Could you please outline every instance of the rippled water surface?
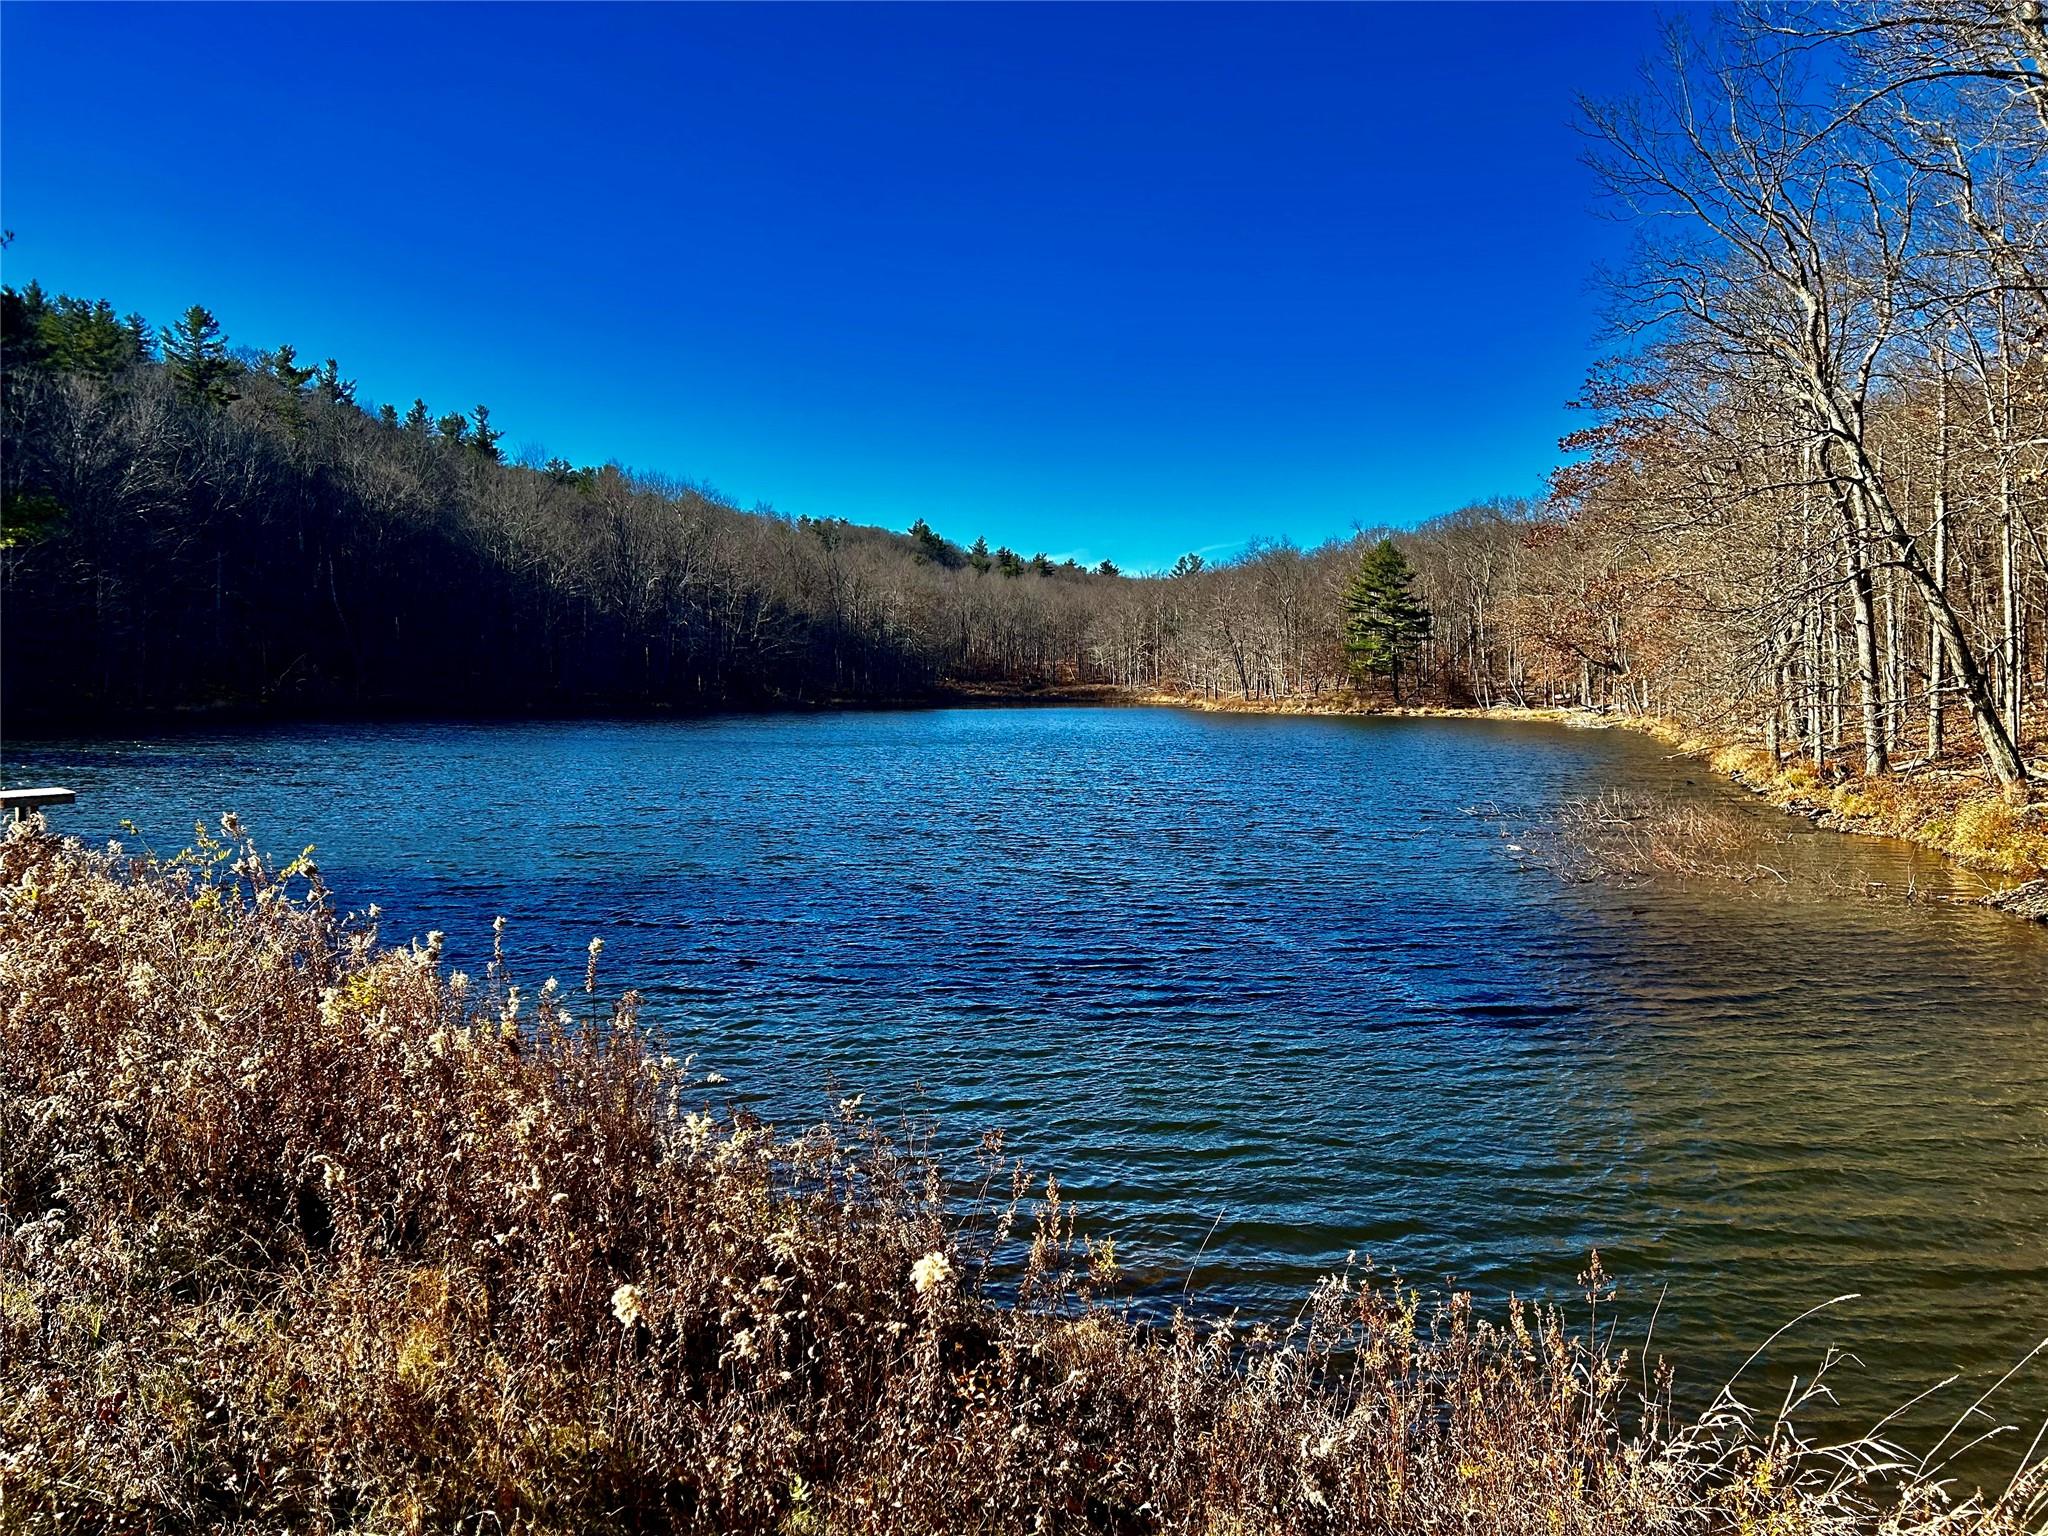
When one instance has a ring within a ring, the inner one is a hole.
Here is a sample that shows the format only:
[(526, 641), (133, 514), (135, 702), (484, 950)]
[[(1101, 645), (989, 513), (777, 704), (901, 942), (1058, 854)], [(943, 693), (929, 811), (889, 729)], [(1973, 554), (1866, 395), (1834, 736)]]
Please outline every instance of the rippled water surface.
[[(1593, 1247), (1619, 1277), (1636, 1328), (1666, 1292), (1656, 1339), (1696, 1377), (1717, 1379), (1784, 1321), (1834, 1295), (1862, 1293), (1794, 1337), (1802, 1369), (1827, 1339), (1857, 1350), (1841, 1390), (1857, 1414), (1956, 1371), (1997, 1374), (2048, 1331), (2048, 928), (1946, 903), (1897, 899), (1961, 890), (1938, 864), (1900, 845), (1812, 833), (1626, 733), (1464, 721), (1242, 718), (1167, 711), (1033, 708), (663, 722), (262, 729), (98, 743), (9, 743), (8, 780), (70, 782), (81, 802), (52, 820), (97, 840), (132, 818), (161, 850), (229, 807), (282, 854), (311, 842), (346, 904), (382, 903), (387, 938), (445, 928), (452, 962), (479, 971), (499, 912), (521, 977), (581, 977), (584, 944), (603, 934), (607, 979), (646, 991), (656, 1023), (731, 1081), (720, 1091), (789, 1123), (858, 1088), (890, 1112), (935, 1117), (948, 1146), (995, 1126), (1033, 1167), (1055, 1173), (1153, 1296), (1201, 1294), (1275, 1316), (1352, 1250), (1419, 1280), (1452, 1276), (1483, 1294), (1566, 1292)], [(1613, 788), (1708, 797), (1753, 820), (1762, 858), (1796, 877), (1784, 888), (1574, 886), (1526, 866), (1477, 805), (1523, 824), (1563, 799)], [(2048, 1371), (2035, 1371), (2012, 1409), (2048, 1411)]]

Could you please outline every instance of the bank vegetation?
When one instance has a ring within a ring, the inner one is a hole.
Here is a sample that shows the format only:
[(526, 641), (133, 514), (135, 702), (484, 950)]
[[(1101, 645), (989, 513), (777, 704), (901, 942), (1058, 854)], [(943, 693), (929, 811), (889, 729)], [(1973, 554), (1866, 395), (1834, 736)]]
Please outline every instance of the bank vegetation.
[(1590, 377), (1567, 463), (1542, 497), (1490, 501), (1419, 521), (1416, 507), (1360, 506), (1358, 533), (1314, 549), (1258, 542), (1233, 557), (1136, 575), (944, 536), (920, 521), (901, 533), (741, 506), (708, 487), (526, 451), (510, 463), (489, 412), (361, 401), (338, 363), (231, 346), (203, 308), (162, 329), (105, 301), (7, 290), (0, 590), (7, 706), (14, 721), (226, 705), (268, 711), (623, 709), (922, 698), (936, 687), (1104, 684), (1207, 701), (1319, 703), (1384, 698), (1391, 681), (1356, 642), (1346, 602), (1388, 522), (1427, 622), (1378, 655), (1436, 704), (1575, 706), (1645, 715), (1763, 757), (1763, 777), (1802, 771), (1823, 791), (1921, 768), (1977, 774), (2024, 804), (2040, 748), (2048, 617), (2048, 29), (2036, 0), (1957, 0), (1939, 7), (1738, 7), (1678, 17), (1637, 99), (1583, 104), (1588, 154), (1640, 249), (1610, 280), (1615, 350)]
[(987, 1146), (979, 1174), (953, 1186), (846, 1100), (833, 1121), (788, 1133), (716, 1106), (709, 1075), (664, 1053), (639, 1024), (632, 994), (608, 1002), (599, 944), (571, 986), (522, 987), (500, 953), (477, 978), (445, 969), (437, 940), (382, 946), (373, 919), (338, 915), (310, 860), (269, 866), (230, 820), (188, 854), (160, 861), (60, 840), (31, 821), (0, 844), (0, 1525), (15, 1531), (270, 1531), (1251, 1532), (1635, 1536), (1651, 1532), (2020, 1536), (2048, 1514), (2048, 1469), (2037, 1462), (1985, 1496), (1944, 1481), (1946, 1458), (1993, 1427), (1979, 1412), (1919, 1462), (1872, 1440), (1823, 1446), (1726, 1392), (1698, 1419), (1673, 1414), (1671, 1371), (1620, 1346), (1596, 1258), (1573, 1313), (1519, 1304), (1488, 1320), (1463, 1296), (1428, 1300), (1367, 1269), (1326, 1278), (1290, 1320), (1254, 1325), (1190, 1308), (1149, 1323), (1118, 1302), (1115, 1245)]

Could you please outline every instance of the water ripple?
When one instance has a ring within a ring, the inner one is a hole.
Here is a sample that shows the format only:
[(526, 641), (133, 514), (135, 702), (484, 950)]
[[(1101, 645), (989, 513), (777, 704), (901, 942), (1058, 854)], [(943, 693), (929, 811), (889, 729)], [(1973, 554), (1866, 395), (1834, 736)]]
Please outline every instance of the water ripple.
[(217, 732), (150, 741), (9, 743), (8, 773), (72, 783), (82, 795), (60, 824), (99, 839), (129, 816), (163, 849), (228, 807), (286, 852), (309, 840), (347, 903), (382, 902), (387, 937), (445, 929), (452, 963), (478, 971), (502, 911), (521, 976), (580, 978), (589, 936), (604, 934), (606, 977), (645, 989), (655, 1024), (731, 1079), (726, 1100), (793, 1122), (857, 1088), (885, 1113), (934, 1118), (947, 1148), (998, 1125), (1035, 1168), (1058, 1172), (1093, 1230), (1115, 1230), (1143, 1293), (1177, 1300), (1200, 1253), (1196, 1289), (1215, 1303), (1288, 1316), (1305, 1284), (1355, 1251), (1421, 1278), (1452, 1276), (1489, 1294), (1564, 1294), (1596, 1245), (1644, 1312), (1668, 1289), (1658, 1342), (1710, 1376), (1804, 1308), (1851, 1289), (1864, 1295), (1815, 1334), (1854, 1346), (1866, 1367), (1844, 1396), (1875, 1406), (1948, 1370), (2003, 1370), (2048, 1327), (2048, 933), (1971, 909), (1680, 886), (1614, 891), (1566, 885), (1519, 865), (1473, 804), (1532, 819), (1563, 798), (1615, 789), (1701, 795), (1750, 818), (1788, 872), (1940, 892), (1948, 876), (1900, 845), (1811, 834), (1626, 735), (1487, 723), (1244, 719), (1164, 712), (1034, 709), (644, 723), (363, 726)]

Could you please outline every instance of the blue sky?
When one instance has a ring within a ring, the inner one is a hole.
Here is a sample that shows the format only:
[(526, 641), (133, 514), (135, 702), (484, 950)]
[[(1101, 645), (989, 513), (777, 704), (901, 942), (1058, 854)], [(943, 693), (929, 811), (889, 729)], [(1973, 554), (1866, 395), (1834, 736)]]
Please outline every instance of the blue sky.
[(338, 357), (370, 400), (425, 398), (437, 412), (487, 401), (509, 444), (705, 481), (741, 503), (902, 527), (921, 515), (948, 536), (1146, 568), (1264, 536), (1313, 543), (1360, 523), (1409, 523), (1480, 497), (1539, 489), (1600, 336), (1593, 268), (1624, 250), (1577, 158), (1573, 95), (1625, 93), (1654, 41), (1656, 13), (1637, 6), (453, 6), (7, 6), (0, 14), (0, 213), (17, 235), (5, 273), (167, 319), (195, 300), (215, 310), (234, 342)]

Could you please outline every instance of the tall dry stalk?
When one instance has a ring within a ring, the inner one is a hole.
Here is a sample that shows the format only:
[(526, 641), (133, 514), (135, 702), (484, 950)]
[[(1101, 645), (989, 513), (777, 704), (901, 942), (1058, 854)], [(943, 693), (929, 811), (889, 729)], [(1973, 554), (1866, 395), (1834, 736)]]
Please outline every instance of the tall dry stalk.
[(929, 1161), (899, 1152), (850, 1099), (834, 1122), (789, 1135), (700, 1108), (704, 1080), (648, 1040), (629, 995), (578, 1020), (555, 986), (524, 995), (497, 958), (485, 987), (442, 968), (438, 941), (395, 949), (336, 913), (308, 860), (272, 869), (229, 822), (228, 839), (167, 862), (81, 848), (29, 823), (0, 845), (0, 1528), (73, 1531), (205, 1531), (1296, 1532), (1532, 1536), (1739, 1532), (2018, 1536), (2048, 1509), (2040, 1462), (1994, 1500), (1957, 1503), (1871, 1442), (1830, 1455), (1727, 1396), (1700, 1422), (1673, 1423), (1664, 1373), (1647, 1374), (1597, 1326), (1604, 1290), (1595, 1264), (1586, 1325), (1522, 1304), (1489, 1322), (1461, 1295), (1434, 1304), (1367, 1271), (1324, 1279), (1291, 1326), (1139, 1322), (1103, 1299), (1116, 1280), (1113, 1248), (1080, 1240), (1054, 1185), (1034, 1197), (991, 1144), (984, 1199), (952, 1203)]

